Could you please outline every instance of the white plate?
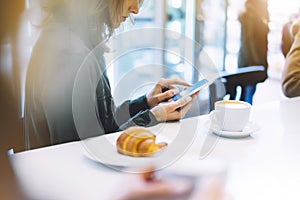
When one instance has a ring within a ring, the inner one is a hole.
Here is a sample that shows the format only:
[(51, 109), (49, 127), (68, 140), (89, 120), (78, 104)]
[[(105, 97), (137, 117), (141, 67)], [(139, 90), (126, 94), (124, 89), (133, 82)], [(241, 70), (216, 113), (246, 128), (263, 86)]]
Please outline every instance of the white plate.
[(115, 144), (114, 143), (114, 139), (105, 136), (101, 136), (82, 141), (82, 143), (85, 148), (87, 157), (95, 161), (103, 164), (106, 165), (118, 167), (130, 167), (132, 166), (137, 167), (147, 165), (153, 162), (154, 157), (136, 157), (126, 156), (117, 152), (117, 149)]
[(219, 136), (231, 138), (241, 138), (250, 136), (253, 133), (259, 130), (259, 128), (258, 124), (255, 123), (250, 121), (248, 122), (243, 131), (227, 131), (221, 130), (213, 126), (210, 122), (211, 121), (207, 121), (206, 125), (209, 130), (213, 133)]
[[(86, 151), (87, 157), (95, 161), (114, 168), (126, 167), (137, 168), (142, 168), (151, 165), (155, 165), (159, 169), (167, 166), (173, 163), (185, 153), (192, 141), (186, 134), (182, 134), (178, 136), (172, 141), (168, 142), (168, 146), (160, 151), (154, 155), (150, 157), (134, 157), (128, 156), (118, 153), (116, 146), (116, 141), (119, 134), (111, 134), (83, 140), (82, 143)], [(158, 140), (157, 143), (160, 142), (167, 141), (165, 140)]]

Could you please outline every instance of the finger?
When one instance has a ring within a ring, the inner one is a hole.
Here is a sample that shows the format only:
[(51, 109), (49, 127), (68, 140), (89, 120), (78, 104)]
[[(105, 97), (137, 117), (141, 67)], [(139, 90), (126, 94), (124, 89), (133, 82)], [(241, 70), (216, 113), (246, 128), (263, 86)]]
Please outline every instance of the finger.
[(163, 92), (169, 90), (169, 89), (173, 89), (178, 88), (174, 85), (167, 82), (169, 81), (164, 80), (157, 83), (157, 85), (158, 85), (162, 88), (164, 89), (162, 90)]
[(193, 104), (194, 101), (190, 101), (190, 102), (185, 105), (186, 106), (181, 107), (181, 109), (179, 111), (182, 119), (184, 117), (189, 110)]
[(175, 102), (174, 101), (174, 106), (175, 110), (184, 106), (188, 103), (193, 99), (191, 96), (187, 96), (185, 97), (184, 97), (181, 99)]
[(181, 118), (181, 113), (180, 109), (175, 110), (173, 112), (169, 113), (168, 112), (167, 121), (176, 121), (181, 119), (182, 117)]
[(156, 168), (155, 167), (151, 165), (152, 166), (149, 166), (142, 171), (141, 176), (144, 181), (149, 182), (158, 180), (156, 172)]
[(183, 118), (191, 107), (195, 101), (199, 92), (196, 92), (196, 93), (192, 95), (192, 100), (185, 105), (186, 106), (181, 107), (180, 112), (181, 112), (180, 115), (181, 113), (181, 118)]
[(176, 87), (172, 88), (174, 89), (170, 89), (166, 95), (168, 95), (168, 97), (172, 97), (177, 94), (179, 93), (179, 89)]
[(199, 96), (200, 91), (195, 92), (192, 96), (193, 100), (196, 98), (197, 98), (198, 94)]
[(179, 93), (179, 89), (177, 88), (169, 90), (168, 90), (163, 93), (157, 94), (156, 97), (159, 103), (160, 102), (168, 100), (175, 95)]
[(162, 85), (165, 87), (169, 87), (168, 88), (172, 87), (173, 84), (177, 84), (187, 86), (192, 86), (192, 84), (187, 82), (180, 79), (162, 79), (160, 83)]
[[(167, 121), (178, 120), (179, 120), (185, 115), (186, 111), (182, 111), (183, 106), (189, 105), (188, 104), (189, 99), (193, 99), (190, 97), (185, 97), (185, 98), (180, 100), (181, 102), (178, 101), (169, 103), (169, 111), (167, 115)], [(187, 100), (183, 101), (181, 101), (185, 99)], [(187, 110), (189, 109), (187, 108), (186, 108)]]

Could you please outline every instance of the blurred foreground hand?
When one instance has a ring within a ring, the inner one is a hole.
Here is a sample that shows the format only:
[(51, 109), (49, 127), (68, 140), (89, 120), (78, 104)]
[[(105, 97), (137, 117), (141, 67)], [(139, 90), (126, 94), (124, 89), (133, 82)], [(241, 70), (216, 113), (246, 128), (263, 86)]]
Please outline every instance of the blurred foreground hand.
[[(128, 175), (127, 180), (124, 180), (123, 185), (119, 185), (118, 192), (113, 198), (119, 200), (203, 200), (224, 200), (223, 187), (220, 181), (212, 177), (208, 178), (204, 178), (195, 182), (196, 179), (179, 175), (175, 175), (162, 178), (157, 178), (157, 172), (153, 170), (154, 168), (148, 170), (138, 175)], [(124, 183), (128, 183), (125, 187)]]

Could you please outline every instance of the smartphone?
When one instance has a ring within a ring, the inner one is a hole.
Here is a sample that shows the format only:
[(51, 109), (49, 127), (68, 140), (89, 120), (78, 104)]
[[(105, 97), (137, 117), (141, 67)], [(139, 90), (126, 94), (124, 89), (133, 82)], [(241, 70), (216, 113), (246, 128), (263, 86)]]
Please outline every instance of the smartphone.
[(197, 92), (202, 88), (208, 85), (208, 80), (206, 79), (202, 79), (202, 80), (196, 83), (191, 87), (190, 87), (187, 89), (182, 91), (176, 95), (171, 98), (175, 101), (176, 101), (186, 96), (190, 96)]

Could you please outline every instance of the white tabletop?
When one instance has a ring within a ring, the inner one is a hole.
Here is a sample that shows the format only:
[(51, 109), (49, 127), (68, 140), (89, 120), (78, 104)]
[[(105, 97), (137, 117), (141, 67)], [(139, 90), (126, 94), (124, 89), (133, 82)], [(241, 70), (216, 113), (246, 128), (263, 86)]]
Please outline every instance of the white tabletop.
[[(163, 133), (158, 136), (158, 140), (165, 140), (171, 144), (179, 133), (189, 134), (196, 133), (191, 146), (189, 144), (183, 156), (179, 155), (177, 160), (169, 167), (164, 168), (164, 170), (176, 170), (201, 174), (220, 170), (225, 166), (227, 170), (226, 191), (235, 199), (300, 199), (300, 192), (299, 188), (300, 182), (300, 98), (293, 98), (252, 107), (250, 120), (258, 125), (260, 129), (247, 138), (233, 139), (217, 137), (210, 132), (207, 125), (208, 115), (186, 119), (179, 122), (163, 124), (152, 129), (154, 131), (158, 130)], [(111, 169), (92, 160), (87, 156), (87, 152), (81, 142), (74, 142), (15, 154), (11, 157), (14, 168), (21, 184), (30, 197), (38, 199), (109, 199), (118, 186), (124, 184), (122, 180), (126, 174)], [(114, 142), (119, 133), (109, 135), (109, 140)]]

